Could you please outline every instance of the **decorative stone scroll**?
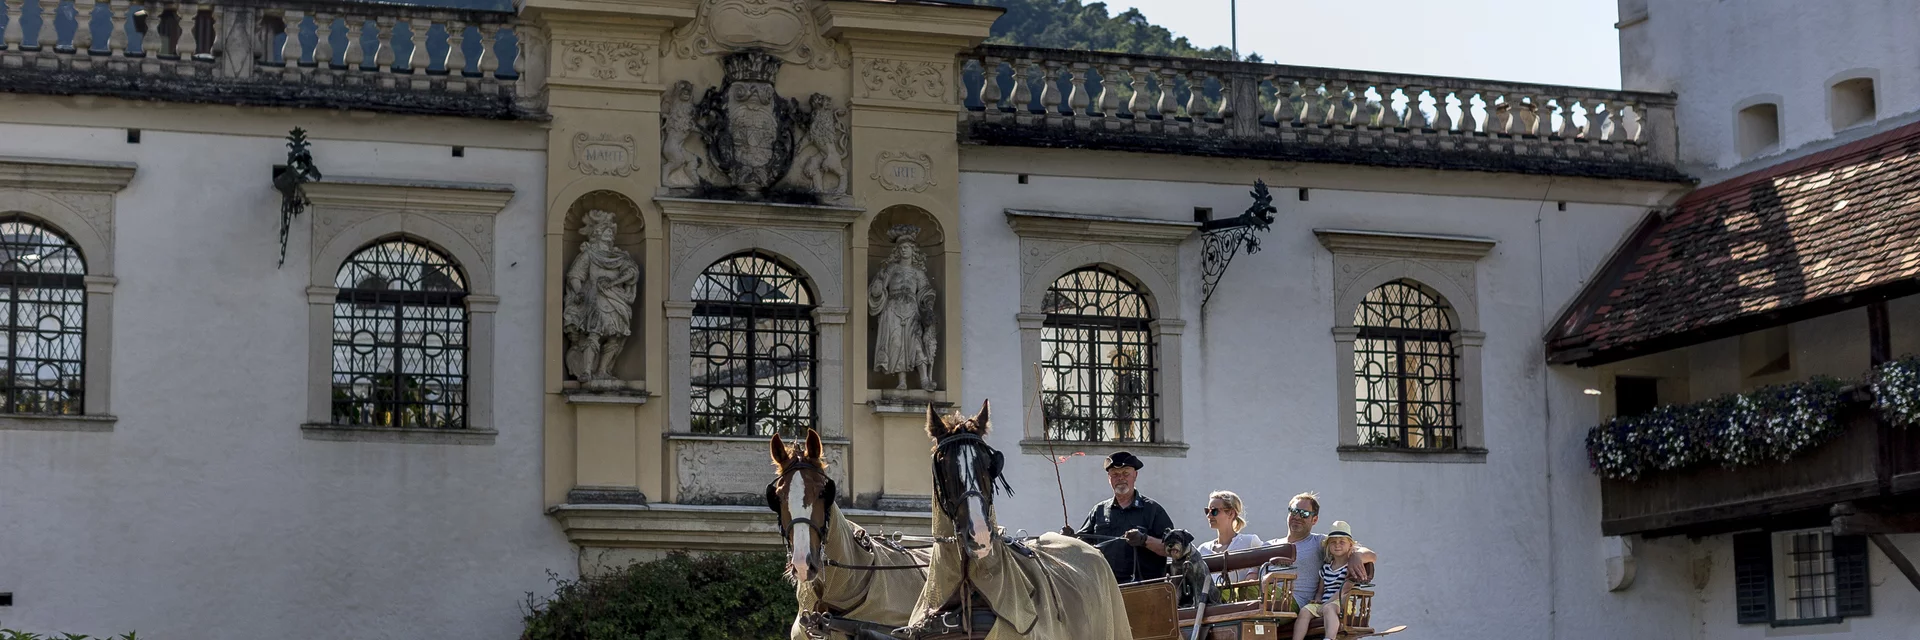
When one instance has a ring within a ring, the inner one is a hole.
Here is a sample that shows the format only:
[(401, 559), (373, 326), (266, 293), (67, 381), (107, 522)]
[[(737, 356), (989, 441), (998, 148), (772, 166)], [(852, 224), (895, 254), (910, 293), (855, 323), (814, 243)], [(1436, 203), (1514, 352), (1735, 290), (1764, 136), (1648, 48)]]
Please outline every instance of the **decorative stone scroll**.
[(606, 81), (646, 82), (654, 53), (653, 47), (636, 43), (612, 41), (572, 40), (555, 40), (553, 49), (562, 57), (565, 77), (588, 78)]
[(932, 159), (927, 153), (881, 151), (877, 156), (875, 172), (869, 177), (877, 181), (883, 188), (890, 191), (909, 191), (917, 193), (925, 192), (929, 188), (937, 185), (932, 173)]
[(850, 67), (850, 57), (838, 44), (823, 38), (806, 0), (701, 0), (694, 20), (674, 32), (671, 37), (674, 53), (682, 59), (754, 49), (764, 50), (783, 61), (821, 70)]
[(569, 162), (569, 168), (577, 170), (586, 175), (608, 175), (623, 177), (630, 175), (634, 168), (633, 160), (635, 156), (636, 141), (633, 135), (593, 134), (582, 132), (575, 135), (573, 142), (573, 156)]
[(932, 102), (944, 102), (948, 94), (948, 78), (950, 74), (948, 65), (921, 61), (902, 61), (878, 59), (865, 59), (860, 63), (861, 85), (861, 97), (874, 97), (884, 93), (900, 100), (914, 100)]

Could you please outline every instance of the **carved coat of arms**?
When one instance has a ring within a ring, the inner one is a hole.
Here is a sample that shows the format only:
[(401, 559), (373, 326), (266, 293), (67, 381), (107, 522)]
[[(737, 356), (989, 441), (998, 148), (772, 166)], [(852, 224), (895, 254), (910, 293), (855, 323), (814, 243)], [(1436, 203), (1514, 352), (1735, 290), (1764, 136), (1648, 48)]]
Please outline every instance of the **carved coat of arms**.
[(795, 119), (800, 110), (795, 98), (781, 98), (775, 90), (774, 80), (781, 66), (780, 59), (762, 51), (750, 50), (728, 55), (723, 61), (725, 77), (721, 87), (708, 89), (697, 110), (701, 136), (715, 165), (735, 187), (752, 196), (759, 196), (786, 175), (792, 165), (795, 148)]

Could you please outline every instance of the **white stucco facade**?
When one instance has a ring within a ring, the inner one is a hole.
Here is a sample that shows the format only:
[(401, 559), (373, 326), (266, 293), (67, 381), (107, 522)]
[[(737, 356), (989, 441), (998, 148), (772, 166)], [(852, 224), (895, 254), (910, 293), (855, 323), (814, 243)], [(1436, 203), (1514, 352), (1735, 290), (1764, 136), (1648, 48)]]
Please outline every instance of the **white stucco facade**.
[[(1915, 108), (1920, 106), (1920, 71), (1912, 62), (1920, 57), (1920, 45), (1910, 35), (1920, 30), (1920, 13), (1908, 0), (1869, 0), (1838, 2), (1679, 0), (1619, 0), (1623, 89), (1679, 93), (1679, 151), (1684, 168), (1710, 182), (1755, 168), (1912, 121)], [(1872, 78), (1877, 100), (1877, 119), (1837, 132), (1829, 115), (1831, 85), (1852, 78)], [(1747, 158), (1738, 153), (1736, 117), (1741, 108), (1767, 102), (1778, 104), (1779, 142)]]
[[(326, 174), (512, 185), (513, 198), (495, 218), (492, 266), (463, 264), (462, 269), (489, 269), (498, 295), (493, 442), (475, 445), (328, 441), (307, 438), (309, 234), (314, 210), (295, 220), (284, 267), (276, 269), (279, 197), (269, 184), (269, 168), (285, 159), (285, 141), (276, 136), (147, 130), (137, 145), (119, 128), (0, 124), (0, 155), (133, 163), (138, 170), (117, 199), (111, 370), (112, 428), (88, 432), (0, 429), (0, 589), (14, 596), (0, 616), (8, 628), (106, 635), (138, 630), (141, 637), (516, 637), (526, 594), (549, 592), (548, 570), (571, 576), (574, 550), (540, 505), (539, 383), (544, 152), (489, 146), (483, 130), (431, 144), (320, 139), (314, 154)], [(405, 119), (363, 131), (370, 138), (406, 139)], [(260, 121), (242, 117), (225, 126), (241, 132)], [(465, 158), (451, 158), (448, 145), (465, 143)]]

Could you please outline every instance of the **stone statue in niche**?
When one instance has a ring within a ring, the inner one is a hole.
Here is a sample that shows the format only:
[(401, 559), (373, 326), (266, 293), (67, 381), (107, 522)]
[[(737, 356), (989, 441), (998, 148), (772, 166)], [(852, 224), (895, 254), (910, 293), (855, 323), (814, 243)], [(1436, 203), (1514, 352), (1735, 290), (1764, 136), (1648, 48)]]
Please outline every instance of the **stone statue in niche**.
[(870, 281), (868, 301), (870, 312), (878, 320), (872, 359), (875, 372), (898, 375), (897, 389), (906, 390), (908, 372), (918, 371), (922, 389), (930, 391), (937, 389), (932, 370), (938, 349), (938, 320), (935, 307), (936, 295), (934, 284), (927, 270), (925, 257), (916, 243), (920, 230), (916, 225), (902, 224), (891, 227), (887, 235), (894, 244), (892, 253)]
[(801, 112), (796, 99), (779, 97), (773, 84), (781, 65), (780, 59), (760, 50), (754, 49), (731, 54), (723, 59), (725, 77), (722, 86), (707, 90), (696, 111), (701, 136), (716, 170), (747, 198), (759, 199), (791, 170), (795, 148), (795, 124)]
[(618, 226), (613, 213), (601, 210), (592, 210), (585, 215), (583, 231), (585, 238), (564, 279), (563, 330), (568, 341), (565, 365), (569, 373), (587, 389), (611, 390), (624, 388), (624, 384), (613, 375), (612, 369), (632, 331), (633, 307), (639, 283), (640, 267), (628, 252), (613, 245)]
[(849, 143), (848, 111), (844, 108), (835, 108), (829, 96), (817, 93), (811, 96), (806, 114), (807, 124), (804, 139), (806, 154), (799, 171), (809, 187), (825, 202), (844, 203), (849, 191), (849, 171), (846, 166)]
[(663, 126), (662, 149), (663, 159), (661, 185), (670, 189), (691, 189), (699, 186), (704, 159), (696, 151), (686, 147), (690, 137), (696, 134), (697, 125), (695, 111), (696, 104), (693, 83), (683, 80), (673, 85), (667, 97), (667, 104), (663, 114)]

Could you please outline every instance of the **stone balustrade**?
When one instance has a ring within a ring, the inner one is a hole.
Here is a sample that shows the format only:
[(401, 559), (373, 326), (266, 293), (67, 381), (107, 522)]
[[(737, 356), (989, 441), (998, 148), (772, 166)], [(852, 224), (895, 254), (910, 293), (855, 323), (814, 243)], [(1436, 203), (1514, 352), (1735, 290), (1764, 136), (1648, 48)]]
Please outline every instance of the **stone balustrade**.
[(961, 57), (961, 139), (978, 144), (1099, 149), (1427, 168), (1465, 169), (1610, 178), (1685, 180), (1676, 168), (1673, 95), (1323, 68), (985, 45)]
[(5, 24), (0, 49), (0, 91), (65, 95), (77, 94), (248, 105), (362, 109), (388, 112), (498, 118), (536, 117), (542, 109), (530, 101), (522, 71), (528, 67), (515, 31), (514, 12), (438, 8), (336, 0), (223, 0), (136, 2), (125, 0), (1, 0)]

